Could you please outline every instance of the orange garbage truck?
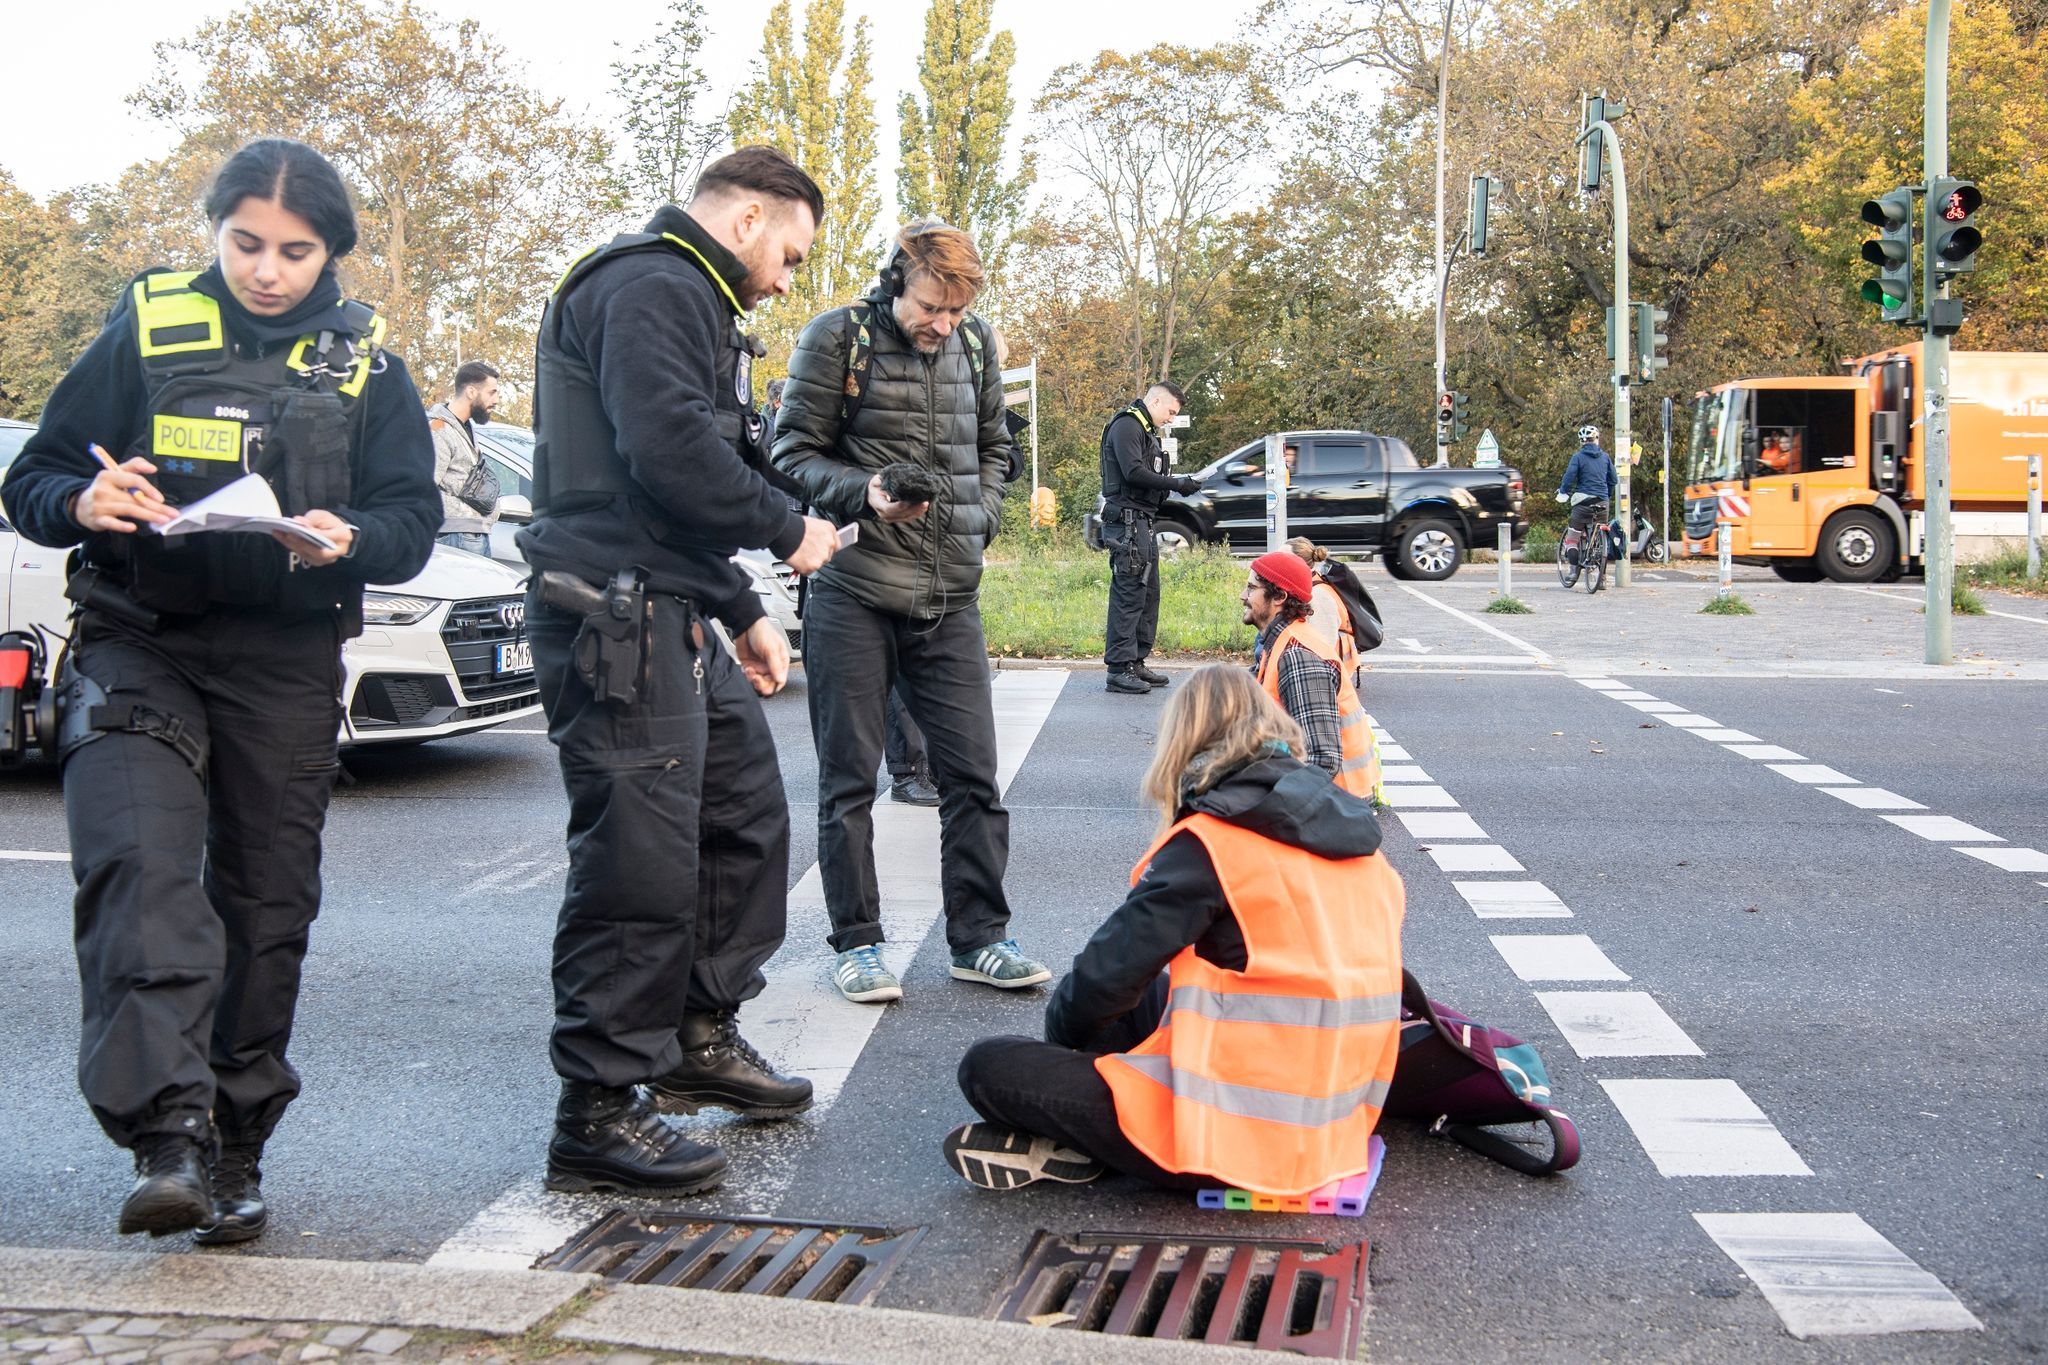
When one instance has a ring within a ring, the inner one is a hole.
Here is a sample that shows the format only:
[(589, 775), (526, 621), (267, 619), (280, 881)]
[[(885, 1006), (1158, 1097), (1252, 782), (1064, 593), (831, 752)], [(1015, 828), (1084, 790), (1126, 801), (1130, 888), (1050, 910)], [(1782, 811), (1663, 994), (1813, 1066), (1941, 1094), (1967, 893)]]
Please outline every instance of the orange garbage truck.
[[(1922, 346), (1918, 342), (1849, 361), (1842, 377), (1743, 379), (1697, 394), (1691, 409), (1684, 525), (1687, 552), (1713, 554), (1718, 521), (1732, 527), (1731, 554), (1742, 562), (1767, 564), (1785, 580), (1859, 582), (1894, 578), (1921, 568), (1925, 534)], [(2025, 538), (2028, 455), (2048, 461), (2048, 353), (1957, 352), (1950, 359), (1950, 486), (1957, 559), (1978, 559)], [(1724, 517), (1720, 493), (1735, 490), (1749, 510)]]

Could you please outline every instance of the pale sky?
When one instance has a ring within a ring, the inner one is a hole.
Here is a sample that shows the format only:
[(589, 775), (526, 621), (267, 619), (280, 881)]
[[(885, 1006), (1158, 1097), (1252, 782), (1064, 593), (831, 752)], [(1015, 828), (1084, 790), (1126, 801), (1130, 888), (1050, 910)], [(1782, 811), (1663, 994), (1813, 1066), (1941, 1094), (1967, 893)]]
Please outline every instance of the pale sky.
[[(235, 8), (224, 0), (99, 0), (76, 3), (24, 0), (9, 28), (7, 79), (11, 116), (0, 120), (0, 162), (24, 189), (40, 198), (74, 185), (111, 180), (131, 163), (165, 153), (173, 141), (166, 131), (131, 113), (123, 98), (153, 76), (152, 44), (188, 34), (206, 18)], [(1038, 88), (1053, 70), (1109, 47), (1133, 51), (1163, 40), (1206, 46), (1239, 33), (1257, 0), (997, 0), (994, 26), (1012, 30), (1019, 50), (1010, 85), (1018, 108), (1012, 124), (1012, 152)], [(426, 7), (449, 19), (474, 17), (526, 65), (528, 83), (583, 108), (593, 121), (616, 128), (610, 64), (652, 33), (666, 7), (662, 0), (612, 0), (575, 6), (556, 0), (500, 0), (474, 7), (462, 0), (428, 0)], [(887, 217), (894, 207), (896, 144), (895, 108), (900, 91), (914, 88), (925, 6), (922, 0), (848, 0), (847, 27), (862, 13), (871, 18), (875, 49), (875, 91), (882, 165), (878, 184)], [(710, 37), (702, 57), (715, 91), (738, 85), (758, 51), (768, 6), (760, 0), (705, 0)]]

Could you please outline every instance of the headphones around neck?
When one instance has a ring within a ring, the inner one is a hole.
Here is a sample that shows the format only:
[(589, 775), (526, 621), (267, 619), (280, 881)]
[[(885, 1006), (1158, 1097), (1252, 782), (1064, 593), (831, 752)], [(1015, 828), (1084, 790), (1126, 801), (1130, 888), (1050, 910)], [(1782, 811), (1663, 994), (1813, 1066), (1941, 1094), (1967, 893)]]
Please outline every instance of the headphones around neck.
[(938, 230), (954, 230), (951, 225), (939, 218), (929, 218), (909, 223), (885, 246), (878, 269), (878, 279), (883, 297), (892, 301), (904, 293), (909, 265), (908, 241)]

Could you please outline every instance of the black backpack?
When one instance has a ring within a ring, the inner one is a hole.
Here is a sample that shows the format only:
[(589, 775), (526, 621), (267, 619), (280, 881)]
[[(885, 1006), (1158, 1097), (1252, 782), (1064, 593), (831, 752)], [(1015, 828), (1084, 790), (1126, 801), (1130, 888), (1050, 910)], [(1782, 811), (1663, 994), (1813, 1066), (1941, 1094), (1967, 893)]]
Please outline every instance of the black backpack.
[(1351, 624), (1355, 647), (1360, 654), (1381, 646), (1385, 638), (1381, 618), (1375, 603), (1349, 566), (1331, 558), (1322, 564), (1323, 581), (1333, 588), (1346, 608)]

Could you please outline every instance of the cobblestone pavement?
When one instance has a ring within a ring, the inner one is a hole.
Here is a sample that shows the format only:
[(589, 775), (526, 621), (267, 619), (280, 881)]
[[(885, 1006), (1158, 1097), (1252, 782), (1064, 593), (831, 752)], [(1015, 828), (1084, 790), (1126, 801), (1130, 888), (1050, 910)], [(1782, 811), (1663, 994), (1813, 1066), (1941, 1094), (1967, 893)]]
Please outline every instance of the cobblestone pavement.
[(579, 1344), (559, 1341), (540, 1332), (513, 1339), (438, 1330), (413, 1331), (351, 1324), (250, 1322), (180, 1317), (133, 1317), (75, 1312), (38, 1313), (0, 1312), (0, 1361), (33, 1361), (40, 1365), (64, 1365), (81, 1360), (111, 1365), (139, 1365), (146, 1361), (177, 1365), (210, 1365), (224, 1361), (297, 1365), (301, 1362), (334, 1362), (338, 1365), (391, 1365), (395, 1362), (472, 1362), (476, 1365), (510, 1365), (514, 1362), (546, 1361), (550, 1365), (652, 1365), (701, 1359), (693, 1356), (635, 1351), (592, 1352)]

